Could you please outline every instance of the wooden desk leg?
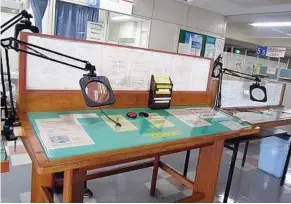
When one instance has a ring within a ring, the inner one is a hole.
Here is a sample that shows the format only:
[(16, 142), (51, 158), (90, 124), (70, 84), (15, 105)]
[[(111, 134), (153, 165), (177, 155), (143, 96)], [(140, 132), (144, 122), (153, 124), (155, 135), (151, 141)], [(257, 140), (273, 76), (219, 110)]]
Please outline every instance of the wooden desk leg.
[(85, 177), (85, 171), (83, 170), (77, 169), (75, 170), (68, 170), (64, 172), (63, 192), (63, 203), (79, 203), (83, 202), (83, 192)]
[(150, 194), (151, 196), (155, 196), (156, 185), (158, 173), (159, 168), (160, 156), (156, 156), (158, 157), (155, 157), (153, 169), (151, 184)]
[(216, 142), (212, 145), (200, 148), (198, 161), (197, 165), (196, 170), (195, 180), (193, 186), (193, 195), (196, 195), (196, 193), (204, 193), (205, 195), (204, 199), (199, 202), (209, 203), (214, 201), (219, 170), (222, 153), (224, 143), (223, 139), (222, 141), (218, 141)]
[[(43, 187), (47, 187), (51, 189), (52, 189), (53, 185), (53, 175), (51, 174), (38, 174), (36, 170), (35, 169), (34, 165), (32, 165), (31, 185), (31, 202), (34, 203), (43, 203), (46, 201), (41, 192), (41, 188)], [(53, 196), (52, 194), (51, 196)]]

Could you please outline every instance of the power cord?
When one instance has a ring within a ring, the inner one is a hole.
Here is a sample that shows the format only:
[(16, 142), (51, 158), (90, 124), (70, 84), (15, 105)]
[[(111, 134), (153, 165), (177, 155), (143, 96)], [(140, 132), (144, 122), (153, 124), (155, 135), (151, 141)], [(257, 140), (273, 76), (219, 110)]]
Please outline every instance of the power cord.
[(104, 114), (108, 119), (114, 123), (115, 123), (116, 126), (121, 127), (122, 126), (119, 122), (114, 120), (105, 113), (101, 107), (99, 107), (100, 110), (102, 114)]

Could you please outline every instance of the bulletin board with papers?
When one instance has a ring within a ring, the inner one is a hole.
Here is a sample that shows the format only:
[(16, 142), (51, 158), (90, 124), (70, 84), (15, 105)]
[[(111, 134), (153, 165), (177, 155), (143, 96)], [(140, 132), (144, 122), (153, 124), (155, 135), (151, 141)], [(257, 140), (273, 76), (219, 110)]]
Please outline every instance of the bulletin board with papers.
[[(114, 90), (140, 90), (142, 91), (149, 90), (150, 78), (152, 74), (166, 74), (170, 76), (173, 81), (174, 87), (174, 91), (209, 91), (209, 84), (211, 73), (211, 60), (206, 58), (196, 57), (173, 53), (129, 47), (90, 41), (83, 41), (53, 36), (29, 33), (24, 33), (27, 37), (27, 42), (34, 44), (85, 60), (96, 66), (96, 71), (97, 75), (106, 76), (109, 80), (111, 85)], [(20, 69), (25, 69), (25, 90), (80, 90), (79, 85), (79, 80), (85, 73), (81, 70), (73, 69), (70, 67), (30, 55), (25, 55), (25, 62)], [(78, 66), (84, 66), (84, 64), (71, 61)], [(42, 53), (50, 57), (56, 58), (49, 53)], [(70, 60), (58, 58), (58, 59), (70, 63)]]

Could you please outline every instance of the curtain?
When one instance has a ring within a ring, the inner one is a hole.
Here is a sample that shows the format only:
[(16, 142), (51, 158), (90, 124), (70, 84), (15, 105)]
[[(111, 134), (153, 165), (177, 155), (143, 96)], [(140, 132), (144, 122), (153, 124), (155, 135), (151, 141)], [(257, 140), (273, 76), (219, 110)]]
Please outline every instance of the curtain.
[(74, 38), (77, 39), (85, 39), (86, 37), (87, 21), (89, 21), (98, 22), (99, 14), (99, 9), (84, 6), (60, 1), (57, 1), (56, 25), (56, 35), (57, 35)]
[(42, 31), (42, 21), (48, 2), (48, 0), (31, 0), (31, 6), (33, 11), (35, 24), (39, 29), (40, 34)]

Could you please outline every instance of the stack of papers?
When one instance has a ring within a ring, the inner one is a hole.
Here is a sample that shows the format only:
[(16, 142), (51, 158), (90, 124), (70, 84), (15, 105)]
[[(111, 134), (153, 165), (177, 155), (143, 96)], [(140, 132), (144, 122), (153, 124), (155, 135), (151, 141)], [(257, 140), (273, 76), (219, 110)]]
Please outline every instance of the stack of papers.
[(163, 84), (170, 84), (170, 82), (171, 84), (170, 79), (168, 75), (154, 75), (155, 82), (158, 84), (160, 83)]

